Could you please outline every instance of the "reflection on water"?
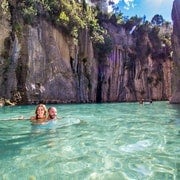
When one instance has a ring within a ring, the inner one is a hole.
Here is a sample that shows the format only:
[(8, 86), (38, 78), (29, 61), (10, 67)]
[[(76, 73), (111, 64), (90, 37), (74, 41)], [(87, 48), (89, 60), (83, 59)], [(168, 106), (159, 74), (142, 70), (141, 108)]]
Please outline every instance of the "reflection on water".
[(0, 107), (0, 177), (3, 179), (95, 179), (139, 179), (159, 180), (170, 179), (175, 180), (180, 178), (180, 140), (179, 136), (180, 128), (180, 105), (171, 105), (166, 102), (155, 102), (148, 105), (140, 105), (137, 103), (122, 103), (100, 104), (55, 105), (58, 110), (58, 115), (62, 118), (42, 125), (32, 125), (29, 120), (12, 120), (13, 117), (19, 117), (22, 115), (27, 119), (34, 114), (35, 106)]

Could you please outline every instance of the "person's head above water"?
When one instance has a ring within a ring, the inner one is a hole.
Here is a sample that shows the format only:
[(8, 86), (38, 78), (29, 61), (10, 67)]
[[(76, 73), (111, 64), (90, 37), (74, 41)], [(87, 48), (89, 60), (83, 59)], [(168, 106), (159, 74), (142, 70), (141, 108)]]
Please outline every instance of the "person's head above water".
[(39, 104), (36, 108), (35, 115), (36, 113), (36, 119), (43, 119), (47, 117), (47, 113), (48, 113), (46, 106), (43, 104)]
[(50, 107), (48, 110), (49, 115), (48, 118), (49, 120), (54, 119), (58, 118), (57, 117), (57, 109), (54, 107)]
[(43, 121), (47, 119), (48, 111), (45, 105), (44, 104), (40, 104), (38, 105), (37, 106), (35, 112), (35, 116), (33, 116), (30, 118), (33, 122), (35, 120), (36, 122), (36, 120), (40, 121), (38, 120)]

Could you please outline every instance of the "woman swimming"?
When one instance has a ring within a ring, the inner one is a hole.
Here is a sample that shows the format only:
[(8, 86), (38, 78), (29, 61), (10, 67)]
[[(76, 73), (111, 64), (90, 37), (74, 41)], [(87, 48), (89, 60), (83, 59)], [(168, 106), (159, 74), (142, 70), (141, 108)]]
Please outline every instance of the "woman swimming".
[(48, 113), (46, 106), (43, 104), (39, 104), (36, 108), (35, 112), (35, 116), (32, 116), (30, 119), (32, 123), (41, 124), (47, 121)]

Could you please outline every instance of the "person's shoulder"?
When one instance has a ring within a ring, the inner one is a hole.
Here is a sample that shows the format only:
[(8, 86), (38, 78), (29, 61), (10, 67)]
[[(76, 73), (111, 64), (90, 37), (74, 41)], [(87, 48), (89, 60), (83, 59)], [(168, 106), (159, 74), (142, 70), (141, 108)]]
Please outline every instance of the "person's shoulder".
[(37, 119), (35, 118), (37, 117), (34, 116), (30, 117), (31, 122), (32, 121)]

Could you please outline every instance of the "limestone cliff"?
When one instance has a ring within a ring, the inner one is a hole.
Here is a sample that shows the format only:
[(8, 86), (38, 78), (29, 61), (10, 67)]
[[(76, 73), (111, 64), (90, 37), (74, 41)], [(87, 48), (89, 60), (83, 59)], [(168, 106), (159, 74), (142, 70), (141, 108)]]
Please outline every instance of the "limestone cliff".
[[(21, 18), (16, 19), (17, 15), (16, 10), (14, 7), (9, 18), (13, 21), (10, 27), (9, 21), (4, 17), (1, 18), (1, 25), (5, 27), (1, 30), (4, 36), (1, 36), (1, 67), (2, 72), (0, 82), (1, 90), (0, 97), (3, 97), (14, 100), (18, 95), (20, 98), (19, 103), (31, 104), (40, 102), (51, 103), (89, 102), (96, 102), (97, 72), (96, 60), (93, 55), (94, 54), (92, 44), (89, 38), (88, 32), (85, 30), (80, 33), (79, 40), (79, 45), (75, 45), (73, 39), (69, 37), (58, 28), (54, 27), (52, 23), (42, 19), (37, 19), (36, 26), (25, 24)], [(6, 39), (10, 39), (9, 46), (5, 45)]]
[(1, 36), (0, 53), (1, 51), (0, 62), (0, 88), (1, 86), (0, 96), (17, 101), (20, 103), (29, 104), (41, 102), (50, 103), (59, 103), (102, 102), (110, 102), (137, 101), (141, 99), (166, 100), (171, 96), (170, 82), (172, 62), (169, 55), (170, 50), (166, 51), (157, 36), (152, 38), (151, 32), (142, 31), (140, 27), (132, 34), (123, 27), (116, 26), (109, 22), (103, 23), (103, 27), (107, 30), (111, 37), (113, 42), (113, 49), (109, 54), (99, 53), (93, 42), (90, 38), (88, 29), (81, 29), (78, 33), (78, 43), (75, 43), (72, 37), (67, 35), (60, 27), (56, 27), (52, 22), (43, 17), (37, 17), (35, 24), (29, 24), (18, 14), (16, 1), (11, 1), (10, 12), (6, 15), (1, 17), (0, 23), (3, 28), (0, 29)]
[[(121, 28), (106, 23), (106, 27), (109, 31), (114, 40), (115, 45), (112, 53), (107, 57), (100, 63), (100, 77), (99, 83), (101, 83), (100, 94), (101, 96), (100, 101), (136, 101), (141, 99), (150, 100), (166, 100), (170, 97), (171, 93), (170, 87), (171, 85), (171, 73), (172, 61), (169, 53), (164, 50), (158, 37), (152, 38), (148, 32), (142, 33), (140, 29), (137, 31), (135, 36), (129, 34), (129, 31), (125, 31), (125, 29)], [(158, 40), (160, 42), (157, 44)]]
[(172, 86), (172, 96), (170, 100), (171, 103), (180, 103), (180, 9), (180, 0), (174, 0), (173, 5), (172, 13), (173, 27), (172, 45), (173, 47), (173, 58), (174, 62), (173, 69)]

